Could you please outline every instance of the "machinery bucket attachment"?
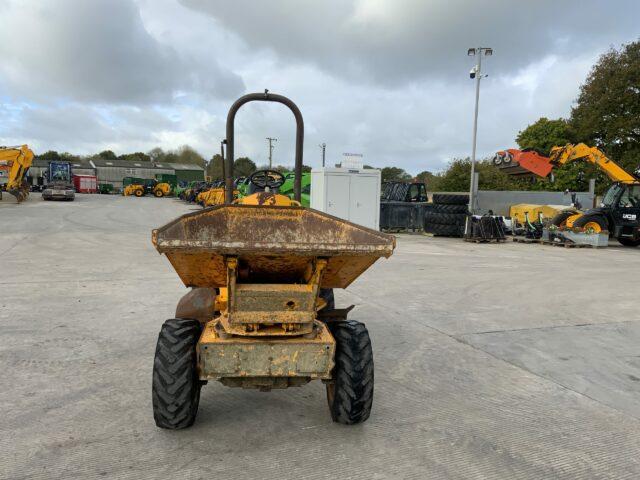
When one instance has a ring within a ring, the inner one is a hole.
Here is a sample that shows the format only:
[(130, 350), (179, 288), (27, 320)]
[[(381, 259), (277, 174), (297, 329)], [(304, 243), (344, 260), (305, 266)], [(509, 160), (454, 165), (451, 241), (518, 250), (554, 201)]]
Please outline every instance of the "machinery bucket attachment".
[(229, 256), (238, 258), (240, 274), (246, 270), (254, 282), (267, 283), (299, 283), (306, 275), (311, 263), (318, 258), (326, 258), (327, 264), (319, 286), (326, 288), (345, 288), (350, 284), (380, 257), (390, 257), (395, 246), (394, 237), (345, 221), (321, 212), (300, 207), (290, 207), (238, 205), (222, 205), (198, 212), (187, 214), (152, 232), (152, 240), (158, 251), (165, 254), (185, 285), (191, 287), (225, 287), (227, 283), (227, 268), (224, 259)]
[(22, 186), (19, 188), (8, 190), (8, 192), (16, 198), (18, 203), (20, 203), (26, 199), (28, 197), (29, 193), (29, 188), (25, 186)]

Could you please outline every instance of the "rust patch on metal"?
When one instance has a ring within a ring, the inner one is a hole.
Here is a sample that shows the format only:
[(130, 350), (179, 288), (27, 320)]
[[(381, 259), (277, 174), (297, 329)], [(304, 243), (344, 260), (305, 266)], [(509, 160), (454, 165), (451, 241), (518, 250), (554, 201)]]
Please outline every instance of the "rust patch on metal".
[(249, 275), (259, 277), (261, 282), (272, 283), (290, 283), (305, 272), (309, 263), (324, 256), (328, 261), (327, 271), (323, 277), (321, 286), (327, 288), (332, 287), (345, 288), (379, 258), (390, 256), (395, 248), (395, 237), (362, 227), (314, 210), (295, 207), (240, 205), (224, 205), (185, 215), (157, 230), (154, 239), (158, 252), (165, 253), (185, 284), (189, 286), (212, 287), (222, 287), (226, 285), (224, 258), (228, 255), (237, 256), (241, 270), (244, 264), (249, 270)]

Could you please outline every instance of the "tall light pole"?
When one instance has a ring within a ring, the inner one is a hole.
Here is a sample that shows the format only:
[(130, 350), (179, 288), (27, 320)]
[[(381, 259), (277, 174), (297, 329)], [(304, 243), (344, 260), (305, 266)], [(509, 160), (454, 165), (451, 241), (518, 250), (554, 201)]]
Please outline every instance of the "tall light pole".
[(272, 167), (272, 155), (274, 146), (273, 143), (277, 141), (277, 138), (267, 137), (266, 138), (269, 143), (269, 169), (273, 168)]
[(480, 82), (483, 76), (481, 68), (481, 62), (483, 54), (486, 56), (491, 56), (493, 52), (492, 48), (484, 47), (480, 47), (476, 48), (468, 48), (468, 56), (477, 56), (478, 61), (470, 73), (470, 78), (476, 80), (475, 107), (474, 118), (472, 151), (471, 164), (470, 194), (469, 197), (469, 210), (471, 214), (474, 214), (475, 206), (475, 172), (476, 154), (477, 128), (479, 104)]
[(323, 143), (318, 146), (321, 148), (322, 152), (322, 167), (325, 167), (325, 157), (326, 147), (326, 143)]

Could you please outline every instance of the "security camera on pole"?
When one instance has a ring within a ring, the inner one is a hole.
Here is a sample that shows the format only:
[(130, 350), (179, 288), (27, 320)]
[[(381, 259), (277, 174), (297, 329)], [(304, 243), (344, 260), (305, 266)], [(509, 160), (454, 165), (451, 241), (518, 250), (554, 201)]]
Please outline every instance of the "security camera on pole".
[(476, 195), (475, 173), (476, 153), (477, 128), (478, 116), (479, 102), (480, 84), (481, 78), (488, 76), (482, 74), (481, 63), (483, 54), (486, 56), (491, 56), (493, 52), (492, 48), (484, 47), (480, 47), (476, 48), (468, 48), (468, 56), (477, 56), (477, 64), (470, 70), (470, 78), (476, 80), (475, 108), (473, 132), (473, 139), (471, 163), (471, 176), (470, 185), (469, 208), (469, 212), (473, 215), (475, 211)]

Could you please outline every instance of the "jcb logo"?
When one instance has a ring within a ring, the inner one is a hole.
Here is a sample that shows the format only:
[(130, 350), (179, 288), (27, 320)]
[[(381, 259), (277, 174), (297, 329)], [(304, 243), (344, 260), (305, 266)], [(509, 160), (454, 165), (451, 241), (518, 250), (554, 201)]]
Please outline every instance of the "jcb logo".
[(637, 215), (635, 214), (623, 214), (623, 219), (628, 220), (636, 221)]

